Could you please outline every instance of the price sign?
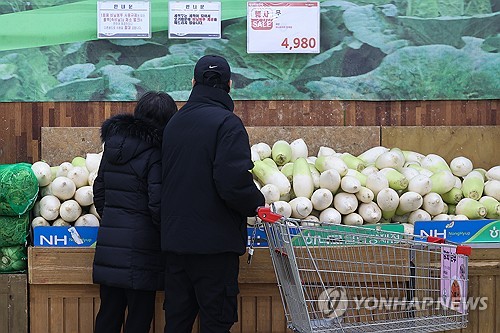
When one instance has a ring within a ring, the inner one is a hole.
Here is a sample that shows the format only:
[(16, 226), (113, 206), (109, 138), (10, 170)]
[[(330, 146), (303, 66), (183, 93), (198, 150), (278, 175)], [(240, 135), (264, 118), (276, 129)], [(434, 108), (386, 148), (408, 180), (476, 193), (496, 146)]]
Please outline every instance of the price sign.
[(320, 19), (320, 6), (318, 1), (308, 1), (306, 2), (247, 2), (247, 53), (319, 53)]
[(169, 38), (186, 39), (202, 38), (209, 39), (221, 38), (221, 2), (205, 2), (193, 1), (189, 2), (169, 1)]
[(463, 256), (457, 255), (456, 248), (443, 247), (441, 257), (441, 274), (440, 278), (441, 282), (441, 304), (446, 307), (464, 314), (467, 312), (466, 306), (467, 300), (467, 270), (466, 263)]
[(98, 38), (151, 38), (150, 13), (150, 1), (126, 1), (118, 0), (116, 1), (98, 1), (97, 6)]

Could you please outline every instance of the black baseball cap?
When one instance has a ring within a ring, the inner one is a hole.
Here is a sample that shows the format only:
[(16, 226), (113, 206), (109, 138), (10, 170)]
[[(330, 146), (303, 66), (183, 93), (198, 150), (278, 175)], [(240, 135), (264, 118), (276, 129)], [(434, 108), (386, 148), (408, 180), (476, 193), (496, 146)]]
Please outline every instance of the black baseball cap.
[(219, 74), (221, 78), (221, 82), (229, 82), (231, 77), (231, 72), (230, 67), (226, 59), (220, 56), (214, 55), (206, 55), (199, 59), (195, 66), (194, 71), (194, 77), (195, 81), (199, 83), (203, 83), (204, 79), (204, 74), (208, 72), (213, 72)]

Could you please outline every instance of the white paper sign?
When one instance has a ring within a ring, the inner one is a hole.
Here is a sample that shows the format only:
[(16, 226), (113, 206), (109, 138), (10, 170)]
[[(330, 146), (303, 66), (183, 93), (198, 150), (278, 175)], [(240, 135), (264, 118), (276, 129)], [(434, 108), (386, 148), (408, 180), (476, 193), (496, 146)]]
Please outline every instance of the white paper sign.
[(151, 38), (150, 13), (150, 1), (126, 1), (118, 0), (116, 1), (98, 1), (97, 6), (98, 38)]
[(307, 1), (305, 2), (247, 2), (247, 53), (320, 53), (320, 6), (318, 1)]
[(221, 2), (207, 2), (191, 1), (187, 2), (173, 1), (169, 1), (169, 38), (184, 39), (214, 39), (221, 38)]

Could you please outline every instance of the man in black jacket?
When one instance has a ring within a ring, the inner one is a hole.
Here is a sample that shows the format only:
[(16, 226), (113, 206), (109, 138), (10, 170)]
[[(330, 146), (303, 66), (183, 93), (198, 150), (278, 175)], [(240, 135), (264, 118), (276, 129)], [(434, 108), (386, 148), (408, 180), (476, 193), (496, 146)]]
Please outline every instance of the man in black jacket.
[(233, 113), (234, 105), (229, 93), (231, 85), (231, 74), (229, 65), (225, 59), (219, 56), (208, 55), (200, 58), (195, 67), (192, 92), (187, 102), (171, 120), (164, 131), (162, 150), (162, 166), (163, 182), (162, 186), (161, 237), (162, 249), (166, 254), (165, 285), (165, 301), (164, 305), (166, 322), (165, 333), (190, 333), (195, 319), (199, 315), (201, 333), (226, 333), (237, 320), (237, 308), (239, 256), (245, 253), (247, 236), (246, 217), (255, 215), (257, 207), (264, 205), (264, 197), (255, 185), (250, 171), (253, 167), (250, 155), (249, 138), (241, 119)]

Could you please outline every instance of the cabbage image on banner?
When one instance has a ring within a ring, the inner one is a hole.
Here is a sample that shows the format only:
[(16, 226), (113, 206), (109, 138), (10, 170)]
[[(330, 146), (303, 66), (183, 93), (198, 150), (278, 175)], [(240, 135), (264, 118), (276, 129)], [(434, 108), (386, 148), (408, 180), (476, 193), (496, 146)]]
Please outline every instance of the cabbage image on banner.
[(146, 90), (166, 90), (178, 101), (187, 100), (191, 88), (190, 80), (196, 59), (207, 53), (225, 55), (232, 67), (234, 88), (230, 94), (236, 100), (465, 100), (500, 99), (500, 4), (493, 0), (377, 0), (321, 1), (320, 26), (320, 54), (247, 54), (246, 0), (221, 0), (222, 37), (218, 39), (199, 39), (181, 40), (168, 38), (168, 0), (151, 0), (152, 39), (96, 39), (96, 0), (12, 0), (0, 3), (0, 26), (5, 27), (0, 38), (0, 102), (25, 101), (131, 101)]

